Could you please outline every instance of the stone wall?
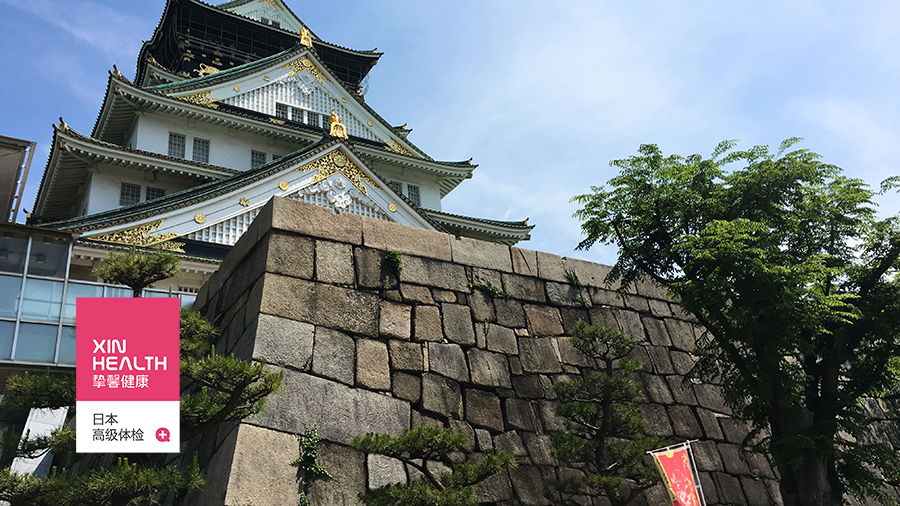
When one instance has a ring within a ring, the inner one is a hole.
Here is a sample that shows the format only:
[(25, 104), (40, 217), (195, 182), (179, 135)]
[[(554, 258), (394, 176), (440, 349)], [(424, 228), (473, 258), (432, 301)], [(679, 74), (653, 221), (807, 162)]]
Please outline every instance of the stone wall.
[[(738, 445), (747, 431), (732, 420), (716, 385), (683, 383), (683, 375), (693, 366), (694, 327), (654, 285), (637, 285), (625, 301), (603, 287), (608, 266), (418, 229), (277, 198), (270, 202), (199, 294), (196, 305), (224, 331), (218, 349), (263, 362), (285, 374), (285, 392), (271, 396), (264, 413), (189, 443), (199, 449), (209, 485), (202, 492), (188, 496), (186, 504), (296, 504), (299, 492), (296, 469), (289, 464), (299, 454), (295, 434), (315, 426), (323, 439), (321, 461), (336, 480), (316, 483), (309, 495), (314, 505), (358, 504), (356, 495), (365, 488), (408, 479), (413, 473), (396, 460), (359, 454), (347, 445), (351, 437), (369, 432), (397, 433), (420, 424), (448, 425), (469, 435), (475, 453), (496, 446), (517, 456), (521, 465), (478, 489), (479, 501), (500, 504), (544, 505), (543, 481), (559, 472), (547, 433), (560, 427), (555, 415), (551, 384), (580, 373), (585, 364), (565, 337), (578, 320), (621, 328), (644, 340), (635, 353), (643, 362), (643, 413), (650, 431), (672, 443), (691, 439), (708, 504), (766, 505), (780, 503), (777, 481), (767, 460), (759, 457), (741, 458)], [(401, 252), (402, 272), (399, 283), (384, 258), (388, 249)], [(667, 504), (665, 493), (660, 485), (645, 493), (644, 504)], [(471, 284), (491, 284), (511, 297), (492, 297)]]

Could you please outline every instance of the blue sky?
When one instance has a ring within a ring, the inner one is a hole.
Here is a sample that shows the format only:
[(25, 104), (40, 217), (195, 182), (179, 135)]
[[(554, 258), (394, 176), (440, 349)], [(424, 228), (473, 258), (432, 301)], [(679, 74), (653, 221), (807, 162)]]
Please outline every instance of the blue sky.
[[(889, 1), (846, 2), (828, 1), (669, 1), (665, 2), (460, 0), (453, 2), (288, 0), (288, 5), (321, 38), (340, 45), (386, 53), (371, 74), (367, 102), (392, 124), (409, 123), (410, 140), (438, 160), (473, 159), (479, 166), (474, 176), (443, 200), (444, 211), (497, 219), (529, 219), (535, 226), (532, 240), (520, 246), (605, 263), (615, 262), (615, 248), (598, 246), (589, 251), (573, 251), (581, 236), (570, 198), (616, 175), (608, 161), (632, 155), (642, 143), (657, 143), (665, 153), (709, 155), (720, 140), (737, 138), (744, 149), (756, 144), (778, 145), (785, 137), (803, 137), (803, 146), (873, 185), (900, 171), (900, 3)], [(61, 115), (77, 132), (90, 133), (101, 105), (108, 72), (114, 63), (129, 78), (133, 77), (140, 44), (151, 36), (166, 3), (162, 0), (0, 0), (0, 134), (38, 142), (23, 208), (30, 209), (46, 162), (53, 125)], [(897, 214), (900, 200), (896, 194), (882, 199), (882, 215)]]

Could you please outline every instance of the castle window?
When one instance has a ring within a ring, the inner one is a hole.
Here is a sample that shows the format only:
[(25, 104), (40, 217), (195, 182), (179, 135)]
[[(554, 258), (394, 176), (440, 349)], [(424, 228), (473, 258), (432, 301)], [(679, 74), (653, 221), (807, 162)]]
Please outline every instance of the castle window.
[(399, 181), (389, 180), (387, 182), (389, 186), (398, 192), (398, 193), (402, 193), (402, 182)]
[(420, 186), (416, 185), (407, 184), (407, 195), (410, 201), (417, 206), (420, 206)]
[(206, 139), (193, 138), (193, 145), (192, 158), (194, 162), (209, 163), (209, 153), (210, 141)]
[(161, 197), (165, 195), (165, 189), (150, 187), (146, 187), (146, 200), (149, 200)]
[(141, 186), (129, 183), (122, 183), (120, 193), (120, 198), (119, 205), (124, 206), (138, 203), (141, 199)]
[(256, 168), (265, 164), (266, 162), (266, 153), (261, 151), (251, 150), (251, 169)]
[(186, 138), (184, 134), (169, 132), (168, 151), (168, 156), (179, 158), (184, 158), (185, 156)]
[(275, 116), (278, 118), (289, 119), (288, 114), (288, 106), (280, 103), (276, 103)]

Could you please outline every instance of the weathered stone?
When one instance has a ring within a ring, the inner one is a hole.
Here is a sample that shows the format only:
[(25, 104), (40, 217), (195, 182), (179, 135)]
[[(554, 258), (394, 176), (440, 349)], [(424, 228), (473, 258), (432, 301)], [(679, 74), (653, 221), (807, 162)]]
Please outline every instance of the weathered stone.
[(664, 404), (672, 404), (674, 400), (666, 382), (662, 377), (654, 375), (643, 374), (643, 383), (649, 399), (650, 400), (655, 403)]
[(773, 498), (769, 496), (765, 484), (760, 481), (750, 477), (741, 477), (739, 479), (747, 499), (746, 505), (751, 506), (768, 506), (775, 503), (774, 502)]
[(646, 298), (638, 296), (631, 296), (624, 299), (625, 308), (643, 314), (650, 313), (650, 309), (649, 304)]
[(501, 354), (493, 353), (475, 348), (472, 348), (467, 353), (471, 377), (472, 382), (477, 385), (506, 388), (512, 388), (510, 380), (508, 361), (506, 356)]
[(494, 437), (494, 442), (497, 448), (501, 450), (512, 454), (518, 457), (523, 457), (527, 455), (527, 452), (520, 436), (517, 431), (513, 430), (499, 434)]
[(502, 414), (499, 397), (484, 391), (470, 389), (466, 391), (466, 420), (475, 426), (489, 429), (493, 431), (502, 431), (504, 427)]
[(266, 261), (266, 271), (293, 277), (308, 279), (313, 279), (314, 257), (314, 241), (306, 237), (300, 237), (276, 232), (268, 235), (268, 255)]
[[(566, 272), (569, 273), (569, 277), (575, 276), (582, 285), (587, 285), (597, 287), (606, 287), (606, 278), (612, 268), (609, 266), (586, 261), (584, 260), (567, 257), (563, 259)], [(616, 289), (618, 285), (611, 288)]]
[(478, 429), (474, 429), (475, 434), (476, 448), (478, 451), (485, 452), (494, 446), (492, 438), (490, 432), (484, 429)]
[(504, 273), (502, 276), (502, 284), (504, 291), (513, 297), (520, 300), (540, 303), (544, 303), (546, 300), (544, 292), (544, 282), (540, 279), (512, 274)]
[(715, 473), (714, 477), (717, 484), (717, 490), (721, 499), (722, 503), (729, 504), (747, 504), (738, 478), (725, 473)]
[(566, 282), (566, 273), (562, 258), (557, 255), (538, 251), (536, 254), (538, 270), (538, 276), (543, 279), (559, 282)]
[(641, 318), (641, 321), (643, 325), (650, 343), (656, 346), (661, 346), (668, 347), (673, 345), (667, 331), (666, 326), (663, 321), (652, 317), (646, 316)]
[(646, 350), (646, 346), (635, 346), (628, 355), (628, 358), (632, 360), (637, 360), (641, 364), (643, 372), (651, 374), (654, 372), (652, 362)]
[(591, 301), (595, 306), (605, 306), (619, 308), (625, 308), (625, 303), (622, 297), (617, 292), (605, 288), (589, 287), (588, 291), (590, 295)]
[[(326, 470), (332, 470), (333, 479), (317, 481), (307, 495), (311, 504), (335, 506), (359, 506), (358, 495), (365, 491), (367, 481), (364, 465), (367, 456), (348, 447), (328, 443), (323, 441), (320, 445), (320, 458), (319, 462)], [(284, 502), (265, 501), (258, 503), (246, 503), (249, 504), (296, 504), (292, 502)], [(296, 468), (288, 466), (291, 470), (296, 477)], [(292, 489), (297, 490), (296, 483)], [(279, 459), (278, 464), (284, 465)], [(338, 468), (341, 472), (335, 472)]]
[(556, 308), (545, 306), (531, 305), (524, 305), (524, 309), (526, 314), (530, 329), (534, 336), (554, 336), (563, 334), (562, 322), (559, 312)]
[(550, 440), (549, 436), (543, 434), (525, 433), (523, 435), (524, 443), (528, 452), (531, 457), (533, 464), (550, 466), (557, 465), (557, 459), (551, 455), (553, 446)]
[(687, 375), (694, 366), (697, 360), (691, 355), (687, 353), (679, 351), (671, 351), (670, 355), (675, 369), (675, 373), (682, 376)]
[(511, 374), (515, 376), (520, 375), (524, 373), (521, 366), (521, 362), (518, 356), (509, 356), (509, 362), (510, 370)]
[(420, 400), (421, 394), (421, 386), (420, 377), (400, 372), (395, 372), (392, 377), (392, 392), (395, 397), (406, 400), (414, 404)]
[(237, 439), (227, 483), (227, 494), (219, 504), (295, 504), (300, 499), (296, 482), (296, 469), (283, 464), (297, 458), (297, 442), (294, 435), (243, 424), (237, 429)]
[(475, 491), (475, 498), (478, 504), (491, 504), (498, 503), (512, 499), (513, 495), (511, 484), (507, 473), (503, 472), (494, 475), (477, 485)]
[[(445, 233), (437, 232), (377, 219), (362, 219), (362, 241), (365, 246), (383, 250), (394, 250), (404, 254), (433, 258), (440, 260), (449, 261), (451, 257), (450, 242), (453, 237)], [(402, 273), (406, 274), (406, 264)]]
[(411, 256), (404, 257), (402, 278), (404, 282), (456, 291), (467, 291), (467, 280), (464, 266), (456, 264)]
[(352, 254), (352, 245), (320, 240), (316, 242), (316, 279), (321, 282), (336, 284), (353, 285), (355, 276)]
[(694, 387), (696, 396), (700, 405), (708, 409), (722, 413), (731, 414), (731, 410), (725, 405), (720, 386), (708, 384), (696, 384)]
[(739, 448), (737, 445), (729, 444), (718, 444), (717, 448), (722, 458), (725, 470), (727, 473), (735, 475), (749, 475), (749, 469), (746, 462), (744, 462), (739, 453)]
[(521, 466), (509, 471), (510, 480), (515, 491), (522, 505), (532, 506), (533, 505), (550, 505), (549, 501), (543, 496), (544, 484), (544, 479), (540, 472), (539, 468), (532, 466)]
[(469, 306), (471, 309), (474, 320), (478, 322), (490, 322), (495, 320), (494, 308), (492, 298), (478, 290), (474, 290), (468, 297)]
[(413, 338), (417, 341), (424, 341), (439, 342), (443, 340), (441, 328), (440, 312), (436, 306), (424, 305), (416, 305), (414, 311), (414, 329)]
[(547, 298), (552, 305), (559, 306), (566, 306), (589, 307), (591, 303), (590, 296), (588, 289), (574, 285), (564, 283), (546, 282), (546, 288)]
[(378, 312), (380, 304), (378, 297), (372, 294), (336, 286), (309, 282), (304, 280), (266, 273), (260, 311), (266, 313), (339, 330), (375, 337), (378, 332)]
[[(300, 202), (289, 199), (277, 197), (273, 199), (272, 228), (298, 233), (302, 235), (356, 245), (360, 245), (362, 240), (363, 221), (380, 221), (378, 220), (364, 220), (361, 216), (350, 213), (344, 213), (334, 214), (329, 208)], [(321, 225), (326, 222), (328, 226)]]
[(775, 479), (775, 475), (772, 467), (768, 461), (764, 456), (757, 453), (749, 453), (746, 457), (745, 461), (749, 467), (751, 475), (756, 476), (760, 476), (771, 479)]
[(355, 247), (355, 259), (357, 282), (360, 288), (388, 289), (397, 287), (399, 282), (394, 273), (390, 271), (385, 260), (386, 256), (385, 251), (366, 248)]
[(579, 321), (584, 321), (588, 323), (590, 322), (589, 312), (585, 309), (579, 308), (562, 307), (560, 310), (564, 332), (570, 335)]
[(457, 294), (455, 292), (446, 290), (434, 289), (432, 292), (433, 297), (436, 302), (447, 303), (456, 303), (458, 300)]
[(515, 392), (518, 397), (526, 399), (534, 399), (549, 398), (549, 392), (547, 388), (549, 385), (549, 380), (543, 381), (547, 377), (539, 375), (533, 374), (532, 375), (516, 376), (512, 378), (512, 385)]
[(377, 393), (349, 387), (336, 382), (289, 370), (284, 370), (284, 394), (268, 396), (265, 411), (251, 417), (248, 421), (254, 424), (296, 434), (303, 433), (308, 427), (317, 427), (319, 435), (326, 440), (347, 444), (352, 437), (369, 432), (375, 432), (396, 435), (410, 426), (410, 407), (408, 402)]
[(496, 316), (497, 324), (512, 328), (526, 327), (525, 314), (521, 302), (512, 299), (494, 298), (493, 300)]
[[(475, 285), (486, 285), (494, 288), (499, 291), (502, 291), (502, 273), (498, 271), (476, 267), (471, 268), (472, 281)], [(472, 293), (477, 291), (490, 295), (490, 293), (481, 288), (472, 287)]]
[(712, 505), (720, 503), (716, 488), (716, 484), (711, 473), (703, 472), (698, 472), (705, 499), (707, 504)]
[(434, 301), (430, 290), (424, 286), (412, 285), (405, 283), (400, 283), (400, 291), (404, 301), (414, 302), (422, 304), (433, 305)]
[(669, 318), (665, 320), (665, 325), (674, 347), (683, 351), (692, 352), (695, 347), (695, 342), (694, 331), (691, 324), (683, 321)]
[(382, 300), (380, 306), (379, 336), (384, 337), (409, 340), (411, 333), (411, 323), (412, 307), (404, 304), (398, 304)]
[(402, 341), (390, 341), (389, 344), (391, 366), (395, 369), (414, 371), (422, 371), (424, 367), (423, 350), (421, 344)]
[(692, 451), (699, 471), (720, 472), (724, 470), (724, 466), (715, 441), (698, 441), (691, 443)]
[(665, 407), (657, 404), (641, 404), (640, 409), (641, 415), (647, 425), (647, 434), (653, 436), (669, 437), (673, 435), (673, 430), (669, 419), (666, 412)]
[(509, 428), (526, 431), (535, 432), (540, 428), (540, 424), (535, 414), (533, 407), (529, 401), (512, 398), (503, 399), (504, 410), (506, 421)]
[(698, 422), (696, 417), (690, 407), (679, 405), (667, 406), (668, 413), (673, 427), (674, 435), (691, 439), (696, 439), (702, 437), (703, 433)]
[(555, 409), (557, 405), (556, 401), (544, 400), (538, 400), (536, 406), (543, 424), (545, 433), (562, 430), (564, 429), (563, 423), (561, 418), (555, 414)]
[(718, 417), (720, 426), (722, 430), (725, 440), (731, 443), (741, 443), (747, 434), (748, 432), (748, 428), (746, 424), (729, 417)]
[(355, 359), (355, 344), (353, 339), (343, 333), (323, 327), (317, 327), (315, 333), (313, 353), (312, 372), (317, 375), (336, 380), (349, 385), (354, 384)]
[(475, 344), (475, 336), (471, 317), (471, 313), (468, 307), (462, 305), (445, 303), (440, 307), (443, 314), (443, 325), (444, 335), (446, 339), (454, 343), (466, 345), (470, 345)]
[(512, 272), (512, 265), (509, 247), (501, 244), (477, 240), (464, 237), (451, 241), (452, 258), (454, 263), (456, 263), (500, 271), (507, 272)]
[(685, 384), (683, 376), (666, 376), (666, 381), (674, 398), (676, 403), (691, 406), (697, 406), (698, 402), (694, 393), (694, 389), (690, 383)]
[(647, 338), (639, 315), (635, 312), (624, 310), (618, 310), (618, 320), (622, 325), (621, 329), (625, 332), (635, 337), (639, 342), (643, 342)]
[(525, 337), (519, 339), (518, 342), (520, 352), (519, 357), (524, 371), (535, 373), (558, 373), (562, 371), (560, 360), (550, 338), (533, 338)]
[(511, 246), (510, 251), (512, 261), (513, 271), (517, 274), (536, 277), (539, 276), (536, 253), (535, 251), (512, 247)]
[(422, 377), (422, 405), (423, 409), (442, 415), (449, 418), (462, 419), (462, 396), (459, 384), (455, 381), (437, 374), (425, 373)]
[(464, 435), (468, 440), (465, 447), (462, 449), (466, 452), (472, 452), (475, 448), (475, 434), (474, 430), (470, 424), (461, 420), (450, 420), (448, 425), (451, 429)]
[(460, 382), (469, 382), (469, 372), (464, 353), (459, 345), (453, 344), (430, 343), (428, 346), (429, 370)]
[(715, 413), (712, 412), (703, 408), (697, 408), (696, 411), (704, 432), (705, 439), (709, 439), (722, 440), (724, 437), (719, 424), (718, 418)]
[(661, 346), (646, 346), (645, 348), (647, 351), (654, 369), (657, 374), (669, 375), (674, 374), (674, 367), (670, 357), (668, 348)]
[(359, 386), (373, 390), (387, 391), (391, 389), (391, 382), (388, 349), (384, 342), (367, 339), (356, 339), (356, 381)]
[(269, 364), (281, 365), (308, 372), (312, 363), (315, 326), (309, 324), (260, 313), (255, 330), (255, 343), (253, 351), (253, 358), (264, 361)]
[(651, 313), (655, 316), (659, 318), (667, 318), (672, 316), (671, 310), (668, 302), (655, 299), (648, 299), (648, 303)]
[(367, 457), (368, 481), (368, 488), (373, 489), (392, 484), (405, 484), (407, 481), (407, 476), (404, 464), (399, 460), (382, 455), (376, 454), (369, 454)]
[(643, 297), (664, 300), (668, 300), (668, 290), (654, 280), (649, 278), (645, 278), (636, 282), (635, 285), (637, 293)]
[(487, 328), (486, 339), (486, 345), (488, 350), (504, 353), (512, 355), (518, 354), (518, 346), (516, 337), (512, 329), (490, 323)]
[[(413, 409), (411, 417), (411, 427), (425, 426), (438, 427), (444, 427), (444, 423), (441, 419), (423, 414)], [(411, 471), (409, 475), (412, 475)]]

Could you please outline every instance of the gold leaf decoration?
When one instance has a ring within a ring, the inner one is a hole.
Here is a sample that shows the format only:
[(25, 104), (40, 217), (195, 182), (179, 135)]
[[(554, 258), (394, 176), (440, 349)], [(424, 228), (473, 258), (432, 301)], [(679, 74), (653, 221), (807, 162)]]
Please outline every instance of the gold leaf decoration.
[(391, 139), (387, 140), (389, 141), (384, 142), (389, 150), (397, 153), (406, 155), (411, 156), (415, 156), (415, 154), (403, 146)]
[(286, 191), (289, 189), (289, 184), (285, 181), (281, 181), (278, 186), (281, 190)]
[(364, 181), (374, 188), (381, 189), (380, 185), (370, 177), (341, 151), (336, 150), (327, 155), (312, 161), (296, 169), (298, 172), (306, 172), (312, 170), (316, 170), (317, 172), (312, 181), (312, 185), (316, 183), (338, 173), (343, 175), (358, 189), (365, 195), (368, 196), (367, 189), (362, 182)]
[(198, 105), (206, 106), (210, 106), (214, 102), (218, 101), (219, 99), (210, 96), (212, 90), (209, 90), (201, 92), (186, 95), (178, 96), (174, 97), (182, 101)]
[(202, 224), (206, 222), (206, 218), (204, 214), (200, 213), (197, 213), (194, 217), (194, 221), (199, 224)]
[(249, 200), (246, 198), (241, 198), (239, 201), (240, 205), (244, 207), (248, 207), (249, 205)]
[(314, 77), (322, 84), (326, 81), (330, 81), (326, 75), (321, 72), (308, 56), (304, 54), (304, 55), (297, 59), (291, 61), (279, 68), (290, 69), (289, 77), (305, 71), (310, 73)]
[(171, 251), (182, 252), (183, 243), (167, 242), (180, 236), (173, 232), (162, 234), (155, 234), (153, 233), (161, 227), (163, 220), (156, 221), (100, 235), (85, 237), (85, 238), (97, 241), (143, 247), (154, 246)]

